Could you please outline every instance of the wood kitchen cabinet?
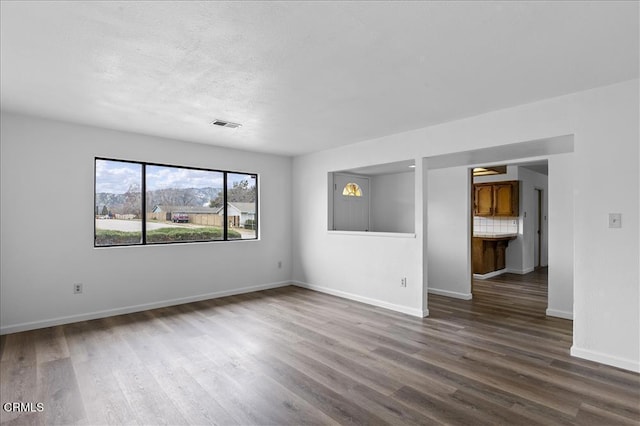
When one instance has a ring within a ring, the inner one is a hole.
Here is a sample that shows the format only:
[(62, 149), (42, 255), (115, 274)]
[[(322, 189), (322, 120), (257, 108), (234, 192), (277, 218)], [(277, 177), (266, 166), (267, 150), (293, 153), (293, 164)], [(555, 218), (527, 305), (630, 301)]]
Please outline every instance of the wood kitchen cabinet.
[(473, 273), (482, 275), (499, 270), (505, 269), (506, 265), (506, 249), (510, 240), (517, 238), (514, 236), (507, 236), (503, 237), (473, 237), (472, 242)]
[(474, 216), (505, 217), (515, 217), (519, 216), (519, 181), (505, 181), (498, 182), (474, 184)]
[(506, 268), (506, 248), (509, 241), (501, 240), (496, 242), (495, 251), (495, 270), (501, 270)]
[(478, 184), (474, 186), (474, 216), (493, 216), (493, 186), (489, 184)]

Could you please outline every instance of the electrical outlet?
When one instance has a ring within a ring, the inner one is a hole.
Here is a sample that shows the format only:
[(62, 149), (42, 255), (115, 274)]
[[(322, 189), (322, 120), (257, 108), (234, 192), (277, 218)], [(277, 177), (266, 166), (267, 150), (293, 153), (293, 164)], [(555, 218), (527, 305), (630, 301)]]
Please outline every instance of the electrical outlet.
[(621, 218), (621, 213), (609, 213), (609, 228), (620, 228), (622, 227)]
[(278, 269), (281, 269), (282, 267), (282, 261), (278, 261)]
[(79, 294), (83, 292), (83, 284), (81, 283), (77, 283), (73, 284), (73, 293), (75, 294)]
[(407, 287), (407, 278), (405, 277), (403, 278), (401, 278), (401, 287)]

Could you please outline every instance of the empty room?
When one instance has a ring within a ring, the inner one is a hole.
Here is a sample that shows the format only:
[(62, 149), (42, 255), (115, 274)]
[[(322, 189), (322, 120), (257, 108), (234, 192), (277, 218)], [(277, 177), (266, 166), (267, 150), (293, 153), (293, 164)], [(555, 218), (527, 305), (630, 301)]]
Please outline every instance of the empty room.
[(640, 3), (636, 1), (213, 2), (1, 1), (0, 28), (0, 425), (297, 425), (301, 424), (426, 425), (640, 425)]

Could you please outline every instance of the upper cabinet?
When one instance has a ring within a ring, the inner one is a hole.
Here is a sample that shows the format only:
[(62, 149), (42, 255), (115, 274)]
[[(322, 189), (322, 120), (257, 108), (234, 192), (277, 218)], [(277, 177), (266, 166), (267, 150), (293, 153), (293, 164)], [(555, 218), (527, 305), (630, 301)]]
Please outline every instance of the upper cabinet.
[(474, 216), (493, 216), (493, 186), (490, 184), (474, 184)]
[(509, 217), (515, 217), (519, 216), (519, 181), (505, 181), (498, 182), (474, 184), (474, 216)]

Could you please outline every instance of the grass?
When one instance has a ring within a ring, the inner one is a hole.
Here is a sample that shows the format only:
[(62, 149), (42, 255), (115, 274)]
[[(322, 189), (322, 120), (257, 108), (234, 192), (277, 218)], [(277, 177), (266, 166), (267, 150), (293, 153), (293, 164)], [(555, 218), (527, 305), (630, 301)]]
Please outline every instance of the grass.
[[(147, 243), (179, 242), (186, 241), (200, 241), (223, 240), (223, 232), (221, 228), (215, 227), (191, 228), (166, 227), (149, 231), (147, 233)], [(141, 232), (138, 231), (130, 232), (112, 230), (96, 229), (95, 246), (124, 245), (137, 244), (141, 244)], [(228, 230), (228, 239), (241, 239), (241, 234), (233, 230)]]
[(122, 245), (133, 244), (141, 244), (141, 232), (129, 232), (113, 230), (96, 229), (95, 244), (97, 246)]

